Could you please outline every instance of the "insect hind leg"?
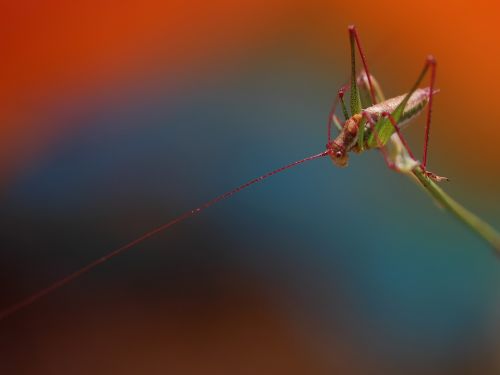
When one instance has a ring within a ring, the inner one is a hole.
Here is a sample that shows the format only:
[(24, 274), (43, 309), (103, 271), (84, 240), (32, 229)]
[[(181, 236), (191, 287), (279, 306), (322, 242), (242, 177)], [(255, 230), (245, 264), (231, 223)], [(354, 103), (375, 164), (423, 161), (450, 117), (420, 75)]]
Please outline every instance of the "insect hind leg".
[(365, 54), (364, 55), (364, 50), (361, 45), (360, 38), (356, 28), (354, 25), (350, 25), (348, 28), (350, 38), (355, 42), (357, 49), (362, 61), (364, 71), (365, 71), (369, 88), (370, 97), (373, 105), (377, 103), (376, 91), (374, 85), (372, 81), (372, 77), (369, 70), (368, 65)]
[[(416, 163), (418, 163), (411, 150), (405, 138), (401, 132), (398, 126), (397, 122), (392, 115), (388, 112), (383, 112), (381, 116), (387, 117), (394, 128), (396, 136), (398, 137), (402, 145), (412, 160)], [(450, 180), (446, 177), (439, 176), (427, 170), (426, 169), (423, 163), (420, 166), (425, 174), (434, 181), (439, 182), (444, 181), (448, 181)], [(384, 154), (384, 158), (386, 158), (386, 154)]]
[(426, 64), (430, 65), (431, 69), (429, 99), (427, 110), (426, 122), (424, 138), (423, 158), (422, 165), (423, 169), (426, 170), (428, 149), (430, 130), (432, 110), (434, 90), (436, 73), (436, 59), (431, 55), (427, 56)]

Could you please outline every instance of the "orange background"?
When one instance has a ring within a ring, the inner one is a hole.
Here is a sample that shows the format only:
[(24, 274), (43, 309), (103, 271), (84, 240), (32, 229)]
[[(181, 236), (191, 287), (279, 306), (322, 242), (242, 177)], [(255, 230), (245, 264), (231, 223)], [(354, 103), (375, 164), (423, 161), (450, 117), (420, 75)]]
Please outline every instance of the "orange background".
[(0, 18), (3, 56), (0, 62), (0, 74), (2, 85), (0, 163), (2, 180), (7, 183), (17, 170), (45, 151), (50, 144), (71, 130), (71, 124), (41, 124), (49, 109), (57, 112), (58, 98), (68, 96), (77, 97), (113, 85), (120, 87), (125, 81), (146, 79), (157, 72), (170, 81), (173, 89), (187, 79), (199, 79), (214, 74), (213, 65), (230, 67), (247, 58), (273, 35), (299, 30), (307, 42), (324, 51), (325, 58), (345, 61), (345, 26), (356, 22), (361, 33), (372, 69), (386, 85), (399, 94), (415, 76), (425, 56), (431, 52), (438, 58), (438, 85), (443, 90), (436, 107), (431, 161), (439, 153), (444, 160), (454, 160), (448, 168), (466, 170), (468, 176), (481, 179), (497, 177), (500, 164), (500, 152), (495, 141), (500, 135), (494, 111), (500, 82), (498, 41), (499, 4), (482, 0), (462, 3), (425, 1), (405, 2), (356, 2), (355, 7), (348, 2), (314, 1), (188, 1), (84, 1), (83, 2), (48, 1), (4, 2)]

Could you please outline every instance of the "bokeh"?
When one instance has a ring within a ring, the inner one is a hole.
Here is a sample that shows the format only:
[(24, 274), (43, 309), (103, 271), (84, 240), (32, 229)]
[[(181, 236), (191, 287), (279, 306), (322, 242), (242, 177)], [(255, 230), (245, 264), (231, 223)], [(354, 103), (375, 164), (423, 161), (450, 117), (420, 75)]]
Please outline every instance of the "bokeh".
[[(443, 187), (466, 206), (500, 229), (500, 124), (495, 108), (500, 96), (499, 5), (494, 1), (448, 2), (249, 0), (179, 1), (44, 1), (3, 2), (1, 9), (0, 172), (1, 209), (0, 308), (6, 307), (181, 213), (270, 170), (323, 150), (326, 139), (326, 119), (331, 101), (349, 75), (348, 24), (356, 23), (371, 69), (389, 97), (402, 94), (410, 87), (430, 52), (438, 58), (437, 87), (428, 168), (452, 180)], [(353, 157), (348, 169), (337, 169), (326, 159), (314, 161), (273, 177), (145, 242), (0, 323), (0, 374), (423, 374), (498, 374), (500, 370), (500, 263), (487, 244), (437, 206), (412, 180), (388, 170), (377, 151)], [(419, 118), (406, 132), (416, 155), (421, 155), (424, 122)]]

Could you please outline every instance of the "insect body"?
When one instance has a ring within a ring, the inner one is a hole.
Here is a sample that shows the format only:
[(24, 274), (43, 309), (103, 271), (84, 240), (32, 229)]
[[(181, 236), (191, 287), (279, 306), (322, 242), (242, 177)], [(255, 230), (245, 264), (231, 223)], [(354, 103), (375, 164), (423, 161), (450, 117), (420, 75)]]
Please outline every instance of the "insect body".
[[(358, 153), (375, 147), (379, 147), (379, 144), (371, 145), (370, 140), (374, 130), (373, 125), (382, 119), (384, 115), (395, 111), (407, 95), (405, 94), (378, 103), (364, 109), (361, 114), (356, 114), (349, 118), (342, 127), (338, 136), (327, 144), (327, 148), (330, 156), (335, 165), (345, 168), (348, 164), (348, 151), (358, 152)], [(421, 89), (417, 89), (409, 98), (398, 123), (398, 128), (401, 129), (422, 112), (429, 101), (430, 95), (430, 87)], [(363, 133), (363, 139), (359, 139), (359, 127), (364, 126)]]
[[(434, 88), (436, 68), (436, 62), (433, 56), (428, 56), (423, 69), (410, 91), (406, 94), (386, 100), (376, 79), (370, 74), (364, 53), (355, 26), (348, 26), (351, 51), (351, 76), (350, 85), (339, 90), (337, 98), (330, 113), (328, 125), (328, 136), (327, 151), (334, 164), (340, 167), (348, 166), (348, 152), (361, 152), (374, 148), (380, 149), (388, 166), (397, 171), (408, 171), (418, 167), (428, 177), (436, 181), (448, 180), (447, 178), (438, 176), (426, 169), (433, 96), (437, 92)], [(427, 105), (427, 112), (423, 156), (423, 163), (418, 162), (400, 131), (403, 126), (424, 110)], [(356, 45), (361, 57), (364, 69), (359, 76), (356, 76)], [(431, 69), (430, 86), (422, 89), (418, 88), (429, 68)], [(345, 120), (343, 125), (335, 114), (335, 107), (340, 100)], [(343, 99), (345, 88), (350, 88), (350, 116)], [(331, 129), (333, 123), (341, 131), (333, 141), (331, 138)], [(386, 149), (388, 142), (391, 148), (397, 150), (396, 155), (390, 155)]]

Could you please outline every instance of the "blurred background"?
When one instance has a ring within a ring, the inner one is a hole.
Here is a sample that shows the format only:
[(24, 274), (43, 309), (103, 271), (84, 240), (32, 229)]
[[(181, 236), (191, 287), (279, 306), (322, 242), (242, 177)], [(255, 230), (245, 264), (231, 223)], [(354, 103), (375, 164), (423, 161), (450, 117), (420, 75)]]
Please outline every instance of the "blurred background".
[[(500, 97), (499, 8), (497, 2), (480, 0), (464, 4), (449, 2), (360, 1), (356, 2), (263, 0), (165, 1), (3, 1), (0, 14), (2, 57), (0, 61), (0, 191), (1, 197), (0, 308), (4, 308), (185, 211), (271, 169), (322, 151), (326, 142), (326, 119), (331, 101), (349, 74), (348, 24), (356, 23), (371, 69), (390, 98), (409, 89), (430, 52), (438, 58), (437, 85), (441, 90), (435, 101), (428, 168), (452, 179), (444, 188), (466, 206), (500, 229), (500, 123), (494, 114)], [(387, 169), (380, 154), (374, 152), (352, 157), (349, 169), (336, 169), (327, 158), (315, 161), (272, 178), (150, 240), (0, 323), (0, 373), (7, 374), (494, 374), (500, 373), (500, 262), (486, 244), (442, 210), (412, 181)], [(407, 129), (408, 138), (418, 156), (422, 153), (423, 117)]]

